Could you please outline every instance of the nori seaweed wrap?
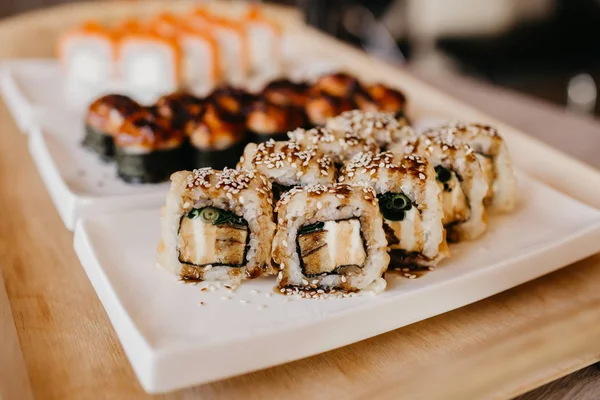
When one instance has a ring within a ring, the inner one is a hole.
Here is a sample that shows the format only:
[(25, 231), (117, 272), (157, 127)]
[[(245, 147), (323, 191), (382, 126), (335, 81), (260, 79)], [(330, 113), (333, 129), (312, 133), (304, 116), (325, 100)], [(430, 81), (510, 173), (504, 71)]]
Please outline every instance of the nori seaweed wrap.
[(172, 173), (187, 167), (184, 146), (184, 135), (182, 131), (170, 127), (168, 121), (156, 115), (146, 108), (126, 119), (119, 133), (115, 137), (116, 159), (119, 178), (129, 183), (155, 183), (167, 180)]
[(202, 115), (191, 119), (187, 124), (186, 133), (189, 139), (189, 154), (192, 168), (211, 167), (215, 169), (222, 169), (226, 167), (235, 167), (242, 153), (247, 142), (246, 135), (245, 121), (243, 117), (224, 111), (213, 104), (208, 103)]
[(113, 94), (100, 97), (93, 102), (89, 107), (85, 119), (85, 136), (81, 144), (98, 154), (103, 161), (109, 161), (113, 159), (115, 153), (114, 144), (114, 137), (122, 126), (126, 118), (143, 108), (137, 102), (126, 96)]

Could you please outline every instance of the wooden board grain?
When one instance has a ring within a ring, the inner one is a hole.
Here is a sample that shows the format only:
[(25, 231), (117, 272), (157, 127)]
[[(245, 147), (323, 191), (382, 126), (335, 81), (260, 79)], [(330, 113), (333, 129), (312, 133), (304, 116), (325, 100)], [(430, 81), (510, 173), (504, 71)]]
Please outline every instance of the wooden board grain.
[[(590, 341), (600, 328), (589, 323), (599, 305), (600, 256), (595, 256), (557, 272), (464, 308), (337, 350), (262, 371), (158, 397), (168, 399), (305, 398), (369, 398), (376, 395), (385, 398), (414, 397), (418, 391), (429, 394), (429, 398), (449, 398), (446, 393), (473, 394), (472, 398), (503, 398), (520, 393), (600, 359), (600, 341)], [(63, 226), (28, 155), (26, 137), (18, 133), (5, 106), (0, 105), (0, 227), (0, 261), (26, 365), (35, 397), (54, 399), (107, 398), (132, 399), (148, 397), (139, 386), (106, 315), (72, 249), (72, 235)], [(59, 7), (26, 15), (0, 23), (0, 37), (12, 39), (0, 42), (0, 58), (51, 55), (56, 36), (64, 27), (89, 17), (108, 19), (133, 13), (132, 8), (156, 9), (165, 3), (144, 2), (123, 4), (89, 4)], [(353, 72), (405, 88), (409, 95), (416, 113), (440, 113), (457, 118), (489, 120), (486, 116), (439, 93), (396, 68), (372, 60), (360, 53), (312, 31), (303, 31), (303, 43), (328, 52)], [(569, 174), (559, 174), (556, 166), (540, 165), (528, 157), (533, 140), (500, 123), (511, 135), (517, 157), (523, 160), (521, 167), (552, 186), (599, 208), (600, 197), (596, 191), (579, 187)], [(535, 144), (539, 154), (549, 155), (567, 170), (599, 188), (600, 180), (597, 172), (545, 146)], [(294, 21), (294, 15), (277, 8), (281, 20)], [(427, 374), (439, 377), (441, 385), (428, 383)], [(513, 368), (517, 355), (526, 363), (523, 368)], [(576, 340), (565, 340), (571, 333)]]

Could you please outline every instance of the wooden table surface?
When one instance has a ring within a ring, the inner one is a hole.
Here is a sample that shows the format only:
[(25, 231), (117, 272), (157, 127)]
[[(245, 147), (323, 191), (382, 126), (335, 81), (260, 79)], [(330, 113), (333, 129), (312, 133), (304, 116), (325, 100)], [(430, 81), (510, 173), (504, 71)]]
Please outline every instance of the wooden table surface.
[[(200, 398), (204, 399), (315, 398), (505, 398), (519, 394), (592, 363), (600, 359), (600, 289), (600, 254), (566, 268), (469, 306), (339, 349), (298, 361), (218, 382), (157, 397), (172, 399)], [(4, 104), (0, 112), (0, 263), (31, 388), (36, 398), (62, 399), (113, 398), (124, 399), (147, 398), (136, 379), (106, 315), (72, 248), (73, 235), (65, 229), (28, 154), (26, 137), (18, 132)], [(94, 16), (107, 19), (133, 12), (130, 7), (161, 8), (154, 3), (131, 3), (127, 5), (113, 3), (110, 7), (94, 4), (61, 7), (0, 22), (0, 54), (2, 58), (51, 55), (54, 40), (61, 29), (83, 18)], [(546, 182), (600, 208), (600, 199), (585, 191), (577, 191), (569, 177), (546, 176)], [(597, 178), (595, 172), (557, 154), (557, 162), (567, 162), (591, 180)], [(544, 179), (544, 166), (529, 165), (540, 179)], [(292, 17), (283, 10), (276, 10), (282, 19), (292, 21)], [(479, 115), (466, 106), (462, 115)], [(410, 94), (418, 101), (421, 89)], [(407, 75), (407, 86), (414, 85)]]

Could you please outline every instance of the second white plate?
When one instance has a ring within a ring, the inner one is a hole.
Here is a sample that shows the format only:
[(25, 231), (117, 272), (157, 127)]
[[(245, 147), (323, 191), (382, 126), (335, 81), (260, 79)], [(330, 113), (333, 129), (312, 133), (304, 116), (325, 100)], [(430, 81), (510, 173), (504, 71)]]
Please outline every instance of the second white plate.
[(479, 240), (452, 246), (452, 256), (439, 268), (414, 281), (387, 274), (388, 291), (376, 296), (366, 294), (348, 299), (309, 300), (283, 296), (274, 291), (275, 280), (268, 278), (249, 281), (232, 293), (224, 289), (201, 291), (202, 285), (185, 285), (156, 265), (156, 248), (160, 234), (158, 209), (125, 214), (81, 219), (77, 225), (75, 236), (75, 249), (94, 287), (106, 310), (141, 383), (148, 392), (155, 393), (203, 383), (287, 362), (336, 348), (469, 304), (550, 272), (575, 261), (600, 251), (600, 212), (524, 176), (519, 176), (519, 206), (513, 214), (491, 218), (489, 231)]

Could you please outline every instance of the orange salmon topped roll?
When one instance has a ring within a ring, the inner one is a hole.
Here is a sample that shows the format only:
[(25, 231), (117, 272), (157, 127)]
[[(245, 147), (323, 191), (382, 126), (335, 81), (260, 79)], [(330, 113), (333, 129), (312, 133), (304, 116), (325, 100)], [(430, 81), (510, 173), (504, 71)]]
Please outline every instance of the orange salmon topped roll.
[(188, 16), (188, 25), (194, 29), (209, 30), (214, 36), (219, 46), (220, 60), (220, 64), (223, 77), (226, 81), (237, 84), (243, 83), (249, 72), (249, 52), (246, 34), (244, 26), (238, 22), (210, 14), (203, 7), (195, 10)]
[(104, 84), (110, 81), (114, 76), (114, 62), (116, 51), (115, 38), (111, 31), (94, 21), (89, 21), (78, 27), (63, 34), (59, 41), (58, 48), (58, 56), (69, 80), (77, 82), (83, 82), (90, 85)]
[(265, 73), (272, 74), (277, 74), (281, 71), (282, 53), (282, 30), (280, 25), (275, 21), (266, 17), (259, 5), (251, 5), (243, 17), (242, 21), (246, 31), (249, 49), (249, 64), (251, 72), (261, 74)]
[(172, 92), (178, 89), (182, 82), (182, 52), (176, 39), (160, 35), (150, 27), (146, 27), (126, 32), (119, 38), (118, 52), (119, 74), (124, 84), (131, 89), (160, 94)]
[(178, 39), (179, 44), (182, 50), (183, 58), (183, 78), (187, 86), (193, 87), (197, 86), (208, 87), (212, 87), (216, 85), (221, 78), (222, 73), (221, 62), (221, 53), (218, 42), (214, 35), (210, 30), (189, 25), (184, 25), (179, 32)]

